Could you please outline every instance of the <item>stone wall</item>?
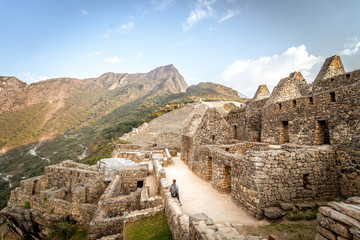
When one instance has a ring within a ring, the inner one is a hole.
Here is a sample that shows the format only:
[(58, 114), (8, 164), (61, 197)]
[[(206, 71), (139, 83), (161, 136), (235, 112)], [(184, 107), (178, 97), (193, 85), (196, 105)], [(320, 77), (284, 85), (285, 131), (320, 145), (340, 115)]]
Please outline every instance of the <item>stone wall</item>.
[(130, 167), (121, 167), (118, 171), (118, 175), (120, 176), (121, 182), (121, 194), (124, 195), (131, 193), (129, 192), (134, 192), (139, 187), (145, 186), (145, 180), (149, 173), (148, 168), (147, 166), (132, 166)]
[(349, 239), (360, 240), (360, 197), (352, 197), (343, 202), (332, 202), (328, 203), (328, 206), (320, 207), (319, 212), (317, 218), (318, 224), (316, 240), (326, 240), (339, 239), (344, 240)]
[(292, 143), (304, 145), (315, 145), (330, 144), (336, 153), (337, 171), (339, 175), (340, 191), (345, 196), (360, 195), (360, 133), (360, 70), (345, 73), (339, 56), (334, 56), (327, 59), (313, 84), (307, 84), (300, 73), (294, 73), (279, 82), (270, 97), (257, 98), (256, 94), (254, 99), (247, 102), (245, 112), (227, 116), (226, 120), (235, 130), (234, 138), (244, 141), (259, 141), (274, 144)]
[(223, 144), (228, 143), (234, 134), (231, 126), (229, 125), (215, 108), (211, 108), (207, 110), (202, 118), (195, 115), (192, 121), (193, 125), (190, 124), (188, 128), (186, 129), (182, 139), (182, 150), (181, 154), (182, 158), (189, 167), (193, 170), (198, 167), (196, 165), (198, 162), (198, 153), (197, 149), (202, 145), (211, 144)]
[(259, 217), (263, 216), (263, 209), (273, 206), (277, 206), (279, 202), (296, 202), (309, 201), (315, 199), (325, 199), (339, 195), (339, 185), (337, 180), (336, 167), (336, 155), (332, 148), (328, 146), (310, 147), (305, 147), (288, 144), (283, 145), (281, 148), (270, 148), (267, 144), (259, 143), (245, 143), (241, 144), (215, 146), (214, 145), (202, 146), (199, 150), (200, 159), (193, 171), (206, 180), (211, 181), (213, 186), (220, 191), (227, 191), (231, 192), (232, 199), (249, 213), (254, 216)]

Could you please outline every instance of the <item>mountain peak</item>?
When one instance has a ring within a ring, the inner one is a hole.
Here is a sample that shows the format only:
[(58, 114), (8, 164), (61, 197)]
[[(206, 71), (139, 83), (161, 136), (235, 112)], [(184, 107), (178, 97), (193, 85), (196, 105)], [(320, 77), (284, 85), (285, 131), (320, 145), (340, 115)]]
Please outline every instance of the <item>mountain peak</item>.
[(179, 71), (175, 68), (173, 64), (169, 64), (164, 66), (158, 67), (151, 71), (146, 74), (147, 77), (155, 80), (156, 79), (171, 79), (176, 89), (180, 90), (180, 92), (185, 92), (188, 86), (186, 82), (183, 77), (183, 76), (180, 75)]

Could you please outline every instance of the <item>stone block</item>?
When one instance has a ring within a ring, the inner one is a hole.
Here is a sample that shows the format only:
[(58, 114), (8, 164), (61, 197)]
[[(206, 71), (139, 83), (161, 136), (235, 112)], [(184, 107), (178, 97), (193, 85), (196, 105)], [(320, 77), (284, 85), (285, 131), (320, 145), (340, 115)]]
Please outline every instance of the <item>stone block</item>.
[(353, 227), (360, 228), (360, 222), (354, 219), (329, 207), (321, 207), (319, 210), (319, 212), (323, 215), (335, 220)]
[(318, 225), (317, 228), (318, 233), (330, 240), (336, 240), (336, 235), (330, 231)]
[(298, 203), (294, 205), (300, 210), (314, 209), (316, 206), (316, 204), (314, 203)]
[(270, 208), (265, 208), (264, 211), (264, 215), (267, 217), (271, 219), (274, 219), (279, 218), (285, 215), (285, 212), (281, 209), (277, 207), (268, 207)]
[(294, 209), (294, 205), (291, 203), (279, 202), (280, 207), (285, 211), (292, 211)]
[(331, 219), (326, 217), (320, 213), (318, 213), (317, 217), (317, 221), (320, 226), (337, 234), (346, 238), (351, 238), (352, 236), (349, 231), (347, 226)]

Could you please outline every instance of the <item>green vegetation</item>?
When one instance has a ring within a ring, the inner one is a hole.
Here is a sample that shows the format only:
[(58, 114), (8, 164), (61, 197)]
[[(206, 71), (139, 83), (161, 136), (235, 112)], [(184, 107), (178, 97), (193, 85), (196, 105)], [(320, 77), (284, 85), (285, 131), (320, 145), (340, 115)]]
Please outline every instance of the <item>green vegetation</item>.
[(17, 146), (25, 144), (32, 142), (37, 141), (41, 135), (42, 131), (42, 124), (44, 121), (46, 113), (49, 109), (48, 103), (38, 103), (40, 104), (35, 104), (20, 110), (14, 111), (5, 112), (0, 115), (0, 148), (4, 146)]
[(131, 240), (136, 240), (140, 239), (145, 240), (171, 240), (172, 236), (169, 227), (167, 223), (167, 219), (165, 214), (159, 214), (154, 216), (142, 219), (133, 223), (129, 224), (126, 228), (125, 232), (126, 236), (126, 239)]
[(31, 208), (30, 207), (30, 204), (27, 200), (24, 204), (24, 208), (27, 209)]
[(204, 101), (222, 101), (224, 100), (229, 101), (233, 101), (246, 102), (247, 99), (240, 98), (238, 92), (230, 88), (226, 87), (222, 85), (209, 82), (202, 82), (197, 85), (193, 85), (189, 87), (185, 93), (181, 93), (177, 94), (177, 98), (169, 103), (187, 103), (197, 101), (200, 97)]
[(76, 232), (76, 228), (72, 223), (67, 221), (65, 221), (58, 223), (56, 226), (50, 233), (47, 237), (46, 239), (59, 240), (69, 240)]
[(288, 223), (272, 224), (264, 226), (256, 227), (242, 227), (237, 230), (241, 233), (245, 235), (260, 236), (267, 239), (270, 234), (274, 235), (278, 238), (282, 240), (314, 240), (317, 232), (317, 224), (315, 220), (314, 222), (298, 223)]
[(292, 221), (305, 220), (312, 220), (317, 218), (318, 209), (309, 209), (305, 211), (301, 211), (297, 210), (289, 213), (287, 213), (286, 217), (287, 219)]
[(7, 222), (6, 222), (1, 225), (0, 226), (0, 240), (2, 240), (2, 234), (6, 231), (7, 227)]

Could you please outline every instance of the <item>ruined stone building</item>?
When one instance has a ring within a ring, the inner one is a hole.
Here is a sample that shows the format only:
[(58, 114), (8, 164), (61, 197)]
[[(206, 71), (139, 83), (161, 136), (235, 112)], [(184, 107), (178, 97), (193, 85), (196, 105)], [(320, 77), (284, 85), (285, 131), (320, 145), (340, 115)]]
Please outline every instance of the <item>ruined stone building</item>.
[(247, 102), (245, 111), (225, 117), (226, 122), (214, 109), (201, 116), (194, 116), (191, 122), (199, 124), (189, 125), (182, 138), (182, 158), (192, 170), (219, 190), (231, 192), (232, 199), (251, 214), (260, 218), (268, 207), (277, 206), (279, 202), (296, 202), (317, 199), (329, 199), (339, 195), (350, 196), (360, 195), (360, 86), (360, 70), (346, 73), (339, 56), (334, 56), (327, 59), (313, 83), (309, 85), (298, 71), (280, 81), (271, 94), (265, 84), (259, 87), (253, 99)]

